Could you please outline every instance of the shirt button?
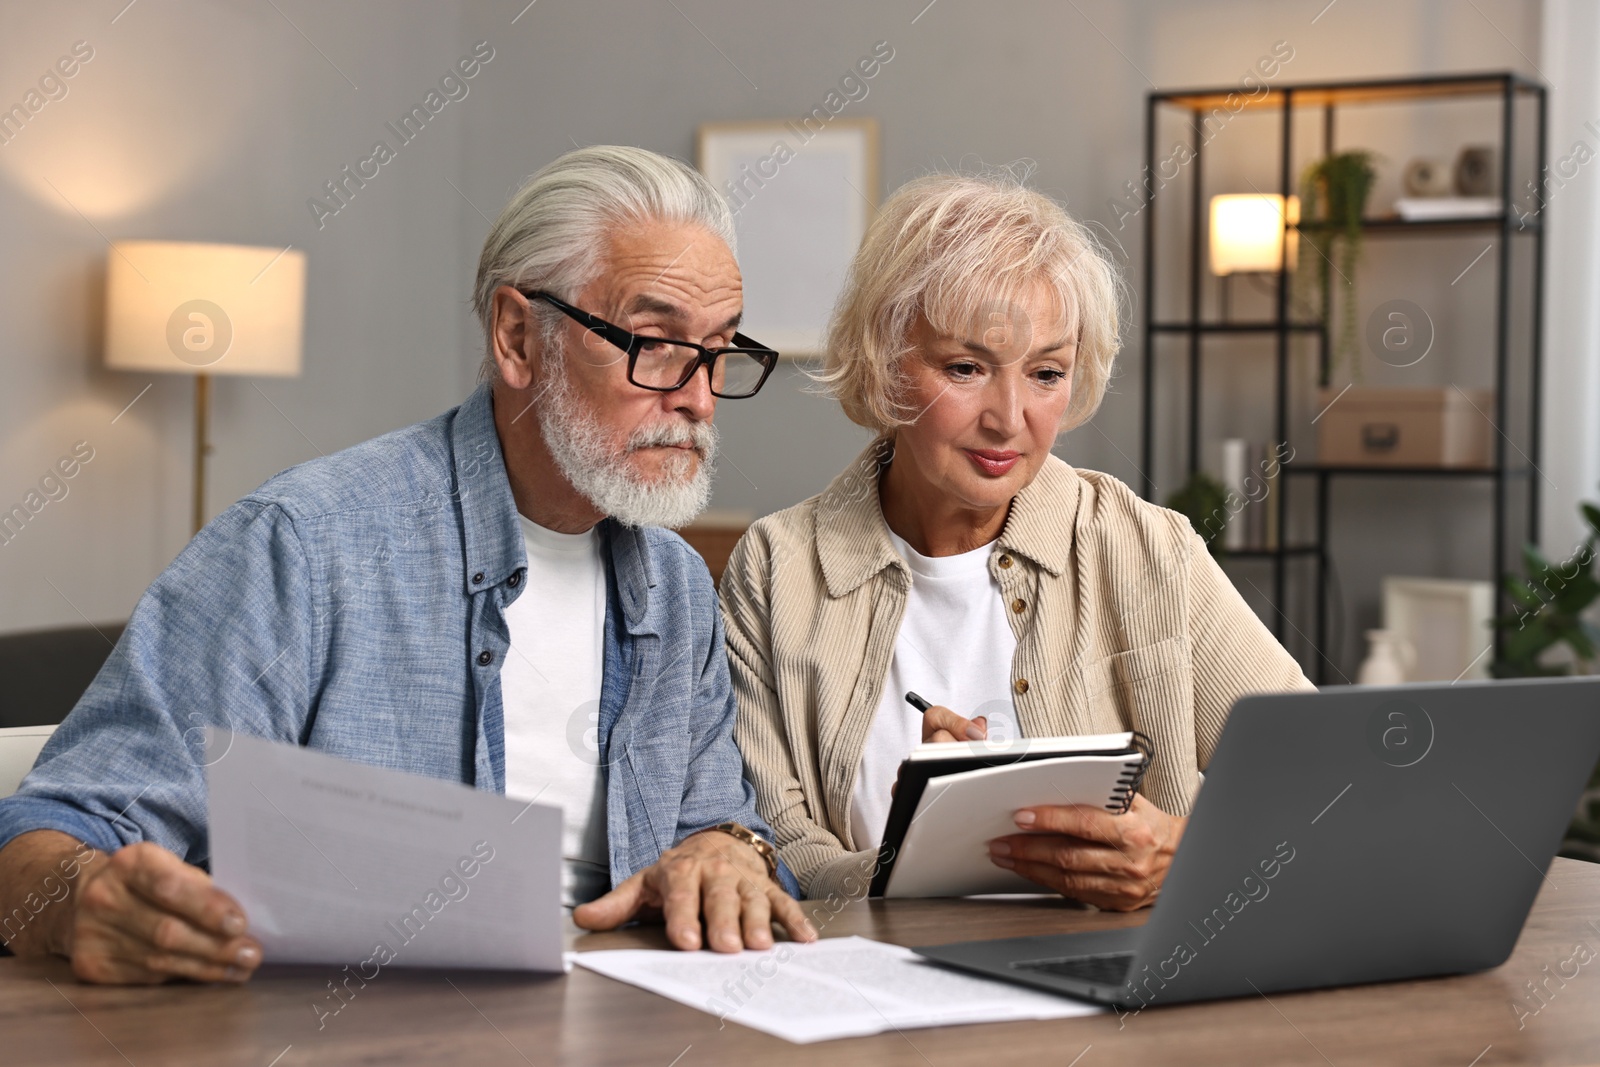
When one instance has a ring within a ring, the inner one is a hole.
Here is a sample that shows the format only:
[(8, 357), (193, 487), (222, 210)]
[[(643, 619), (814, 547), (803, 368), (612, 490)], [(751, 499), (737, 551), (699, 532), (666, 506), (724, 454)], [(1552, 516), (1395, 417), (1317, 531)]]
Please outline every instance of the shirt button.
[(473, 584), (481, 584), (485, 577), (484, 573), (480, 571), (473, 574), (471, 580)]
[(520, 581), (520, 575), (514, 572), (507, 580), (507, 584), (513, 588), (519, 585)]
[(1012, 557), (1008, 554), (1003, 554), (999, 557), (998, 562), (999, 566), (1003, 568), (1010, 568), (1013, 563)]
[(493, 657), (491, 652), (487, 650), (482, 650), (477, 657), (477, 663), (481, 666), (488, 666), (492, 661)]
[(1023, 613), (1026, 609), (1027, 606), (1025, 600), (1018, 598), (1013, 600), (1011, 607), (1015, 613)]
[(1019, 678), (1014, 683), (1014, 689), (1017, 694), (1025, 694), (1029, 688), (1029, 683), (1027, 679), (1023, 678)]

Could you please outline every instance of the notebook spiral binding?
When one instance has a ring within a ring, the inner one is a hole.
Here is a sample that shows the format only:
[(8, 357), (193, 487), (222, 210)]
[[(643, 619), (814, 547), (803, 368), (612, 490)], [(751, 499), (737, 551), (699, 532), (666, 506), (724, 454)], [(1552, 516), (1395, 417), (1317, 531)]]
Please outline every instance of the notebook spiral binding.
[(1138, 731), (1133, 731), (1133, 747), (1143, 753), (1145, 759), (1135, 767), (1128, 769), (1119, 777), (1107, 810), (1117, 814), (1125, 814), (1130, 810), (1134, 799), (1153, 761), (1155, 753), (1154, 744), (1148, 736)]

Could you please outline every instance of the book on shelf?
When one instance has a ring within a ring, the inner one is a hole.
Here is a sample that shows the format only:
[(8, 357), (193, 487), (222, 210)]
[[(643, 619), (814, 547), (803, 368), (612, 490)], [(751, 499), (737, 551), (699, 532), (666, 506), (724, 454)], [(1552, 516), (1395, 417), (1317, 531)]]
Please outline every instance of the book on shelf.
[(1229, 518), (1223, 534), (1223, 549), (1231, 551), (1271, 550), (1277, 547), (1282, 532), (1278, 529), (1277, 496), (1280, 467), (1274, 445), (1269, 442), (1254, 442), (1231, 437), (1222, 442), (1221, 484), (1226, 494)]

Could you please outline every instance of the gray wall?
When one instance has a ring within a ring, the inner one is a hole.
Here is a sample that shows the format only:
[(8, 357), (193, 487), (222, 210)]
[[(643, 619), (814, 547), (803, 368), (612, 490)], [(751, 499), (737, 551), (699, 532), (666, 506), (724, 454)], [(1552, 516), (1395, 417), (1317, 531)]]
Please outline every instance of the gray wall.
[[(1121, 227), (1108, 201), (1140, 173), (1143, 94), (1153, 86), (1232, 84), (1279, 39), (1295, 48), (1283, 80), (1512, 68), (1530, 73), (1541, 49), (1537, 0), (1477, 0), (1477, 4), (1341, 0), (1318, 17), (1322, 2), (960, 2), (737, 4), (720, 0), (585, 4), (476, 0), (448, 3), (325, 3), (234, 1), (158, 5), (63, 10), (6, 2), (0, 59), (6, 103), (79, 38), (97, 54), (15, 142), (0, 147), (0, 360), (0, 505), (9, 506), (75, 441), (90, 440), (97, 458), (0, 553), (0, 631), (122, 617), (187, 537), (191, 382), (104, 371), (99, 338), (106, 238), (157, 237), (297, 246), (309, 255), (306, 372), (299, 380), (218, 382), (210, 489), (213, 513), (279, 469), (443, 410), (470, 389), (482, 344), (466, 306), (478, 244), (508, 194), (526, 174), (577, 143), (630, 142), (692, 159), (698, 122), (781, 117), (808, 111), (877, 40), (896, 52), (851, 111), (883, 124), (883, 192), (932, 168), (1033, 159), (1036, 184), (1100, 227), (1137, 282), (1138, 220)], [(714, 506), (759, 515), (819, 490), (865, 440), (827, 401), (808, 394), (803, 368), (788, 367), (757, 400), (725, 404), (717, 413), (727, 443)], [(347, 207), (319, 228), (305, 204), (481, 39), (495, 48), (494, 60)], [(1100, 415), (1057, 448), (1071, 462), (1137, 478), (1137, 334), (1129, 330), (1128, 357)], [(1373, 502), (1420, 507), (1410, 573), (1473, 565), (1445, 499)], [(1353, 602), (1370, 604), (1375, 577), (1354, 528), (1355, 556), (1340, 557)], [(1484, 311), (1476, 294), (1449, 307), (1460, 330), (1471, 334)], [(151, 390), (113, 425), (111, 419), (151, 381)], [(1240, 147), (1261, 135), (1239, 126)]]

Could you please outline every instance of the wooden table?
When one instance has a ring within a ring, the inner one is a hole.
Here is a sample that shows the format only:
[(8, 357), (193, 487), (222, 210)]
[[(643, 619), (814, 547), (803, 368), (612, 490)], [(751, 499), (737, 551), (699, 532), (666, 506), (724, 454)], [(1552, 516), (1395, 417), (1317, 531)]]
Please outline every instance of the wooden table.
[[(1494, 971), (1467, 976), (1154, 1009), (1120, 1023), (1113, 1013), (1059, 1021), (921, 1029), (805, 1046), (793, 1045), (579, 969), (565, 977), (517, 977), (469, 972), (384, 971), (319, 1030), (313, 1005), (325, 994), (330, 968), (268, 968), (245, 987), (95, 988), (75, 983), (65, 963), (0, 960), (0, 1064), (15, 1067), (103, 1064), (292, 1067), (310, 1064), (617, 1064), (688, 1067), (710, 1064), (946, 1065), (1020, 1063), (1091, 1067), (1107, 1064), (1432, 1064), (1473, 1067), (1513, 1064), (1600, 1064), (1600, 866), (1558, 859), (1510, 961)], [(851, 903), (833, 916), (813, 904), (824, 936), (858, 935), (905, 944), (1111, 927), (1139, 920), (1042, 900), (1023, 902), (936, 901)], [(664, 946), (658, 926), (598, 935), (570, 934), (576, 949)], [(1537, 1013), (1524, 985), (1532, 980), (1550, 991)], [(1579, 942), (1594, 956), (1585, 965), (1573, 959)]]

